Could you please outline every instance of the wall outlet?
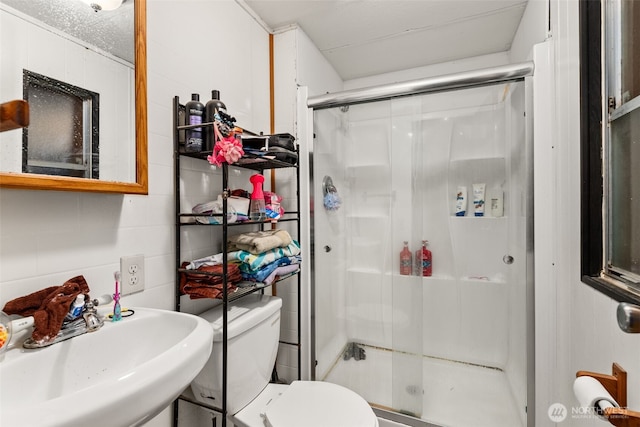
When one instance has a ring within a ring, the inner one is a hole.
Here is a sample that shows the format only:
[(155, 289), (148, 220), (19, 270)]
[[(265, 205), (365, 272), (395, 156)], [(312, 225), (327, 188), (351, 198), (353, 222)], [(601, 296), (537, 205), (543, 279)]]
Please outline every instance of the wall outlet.
[(121, 296), (123, 296), (138, 292), (143, 291), (145, 287), (144, 264), (144, 255), (135, 255), (131, 256), (121, 257), (120, 262), (120, 288)]

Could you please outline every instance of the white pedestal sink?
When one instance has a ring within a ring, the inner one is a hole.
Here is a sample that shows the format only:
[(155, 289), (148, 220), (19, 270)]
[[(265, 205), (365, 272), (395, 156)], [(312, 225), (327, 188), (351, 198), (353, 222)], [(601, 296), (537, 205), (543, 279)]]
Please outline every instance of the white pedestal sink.
[(82, 335), (41, 349), (27, 350), (20, 347), (9, 349), (0, 365), (0, 425), (4, 427), (27, 426), (73, 426), (94, 425), (135, 426), (144, 424), (164, 409), (189, 385), (208, 359), (212, 348), (213, 332), (209, 324), (200, 317), (171, 311), (135, 307), (135, 314), (118, 322), (105, 321), (105, 325), (98, 331)]

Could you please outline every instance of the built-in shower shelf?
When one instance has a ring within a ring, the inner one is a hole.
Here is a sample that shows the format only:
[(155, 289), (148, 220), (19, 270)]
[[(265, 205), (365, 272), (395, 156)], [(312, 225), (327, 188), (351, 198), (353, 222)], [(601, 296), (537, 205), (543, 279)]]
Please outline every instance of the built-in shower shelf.
[(380, 278), (381, 275), (388, 279), (414, 280), (421, 279), (425, 283), (438, 281), (447, 282), (457, 282), (485, 284), (506, 284), (506, 281), (502, 278), (498, 278), (494, 275), (488, 276), (472, 276), (456, 277), (445, 274), (437, 274), (430, 276), (402, 275), (397, 272), (382, 271), (382, 270), (374, 268), (349, 267), (345, 270), (350, 274), (367, 275), (371, 275), (375, 278)]
[(470, 214), (466, 216), (460, 216), (450, 215), (450, 219), (465, 221), (463, 220), (472, 221), (495, 221), (506, 220), (509, 218), (506, 216), (499, 217), (485, 216), (477, 217), (471, 213), (472, 214)]
[(358, 169), (373, 168), (377, 170), (381, 168), (390, 169), (391, 165), (388, 162), (384, 163), (373, 163), (345, 165), (345, 170)]
[(472, 162), (491, 161), (505, 161), (505, 157), (502, 155), (491, 155), (489, 156), (480, 156), (476, 157), (460, 158), (450, 159), (450, 163)]
[(370, 268), (350, 267), (345, 270), (349, 273), (370, 274), (379, 275), (383, 273), (380, 269)]
[(502, 279), (493, 279), (489, 276), (485, 277), (481, 276), (471, 276), (467, 277), (463, 277), (459, 279), (457, 279), (461, 282), (470, 282), (482, 284), (506, 284), (506, 282)]
[(391, 275), (395, 278), (395, 277), (411, 279), (420, 279), (424, 282), (435, 281), (452, 281), (456, 279), (452, 276), (446, 275), (442, 275), (422, 276), (418, 276), (414, 274), (410, 275), (402, 275), (396, 272)]
[(378, 220), (376, 219), (384, 220), (388, 220), (390, 215), (386, 214), (364, 213), (366, 214), (347, 214), (346, 217), (348, 219), (371, 219)]
[(373, 268), (349, 267), (345, 270), (349, 273), (367, 275), (375, 275), (376, 279), (382, 275), (387, 279), (391, 278), (412, 279), (421, 279), (424, 281), (453, 281), (457, 279), (450, 275), (442, 274), (438, 274), (430, 276), (425, 276), (421, 277), (416, 275), (402, 275), (397, 272), (385, 271), (384, 273), (382, 270)]

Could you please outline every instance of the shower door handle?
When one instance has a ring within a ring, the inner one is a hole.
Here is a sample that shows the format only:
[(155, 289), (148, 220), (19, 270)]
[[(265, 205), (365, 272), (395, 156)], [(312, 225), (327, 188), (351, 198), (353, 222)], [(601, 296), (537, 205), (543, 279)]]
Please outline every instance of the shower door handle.
[(628, 303), (619, 303), (617, 311), (617, 319), (619, 327), (625, 332), (630, 333), (640, 333), (640, 306), (635, 305)]

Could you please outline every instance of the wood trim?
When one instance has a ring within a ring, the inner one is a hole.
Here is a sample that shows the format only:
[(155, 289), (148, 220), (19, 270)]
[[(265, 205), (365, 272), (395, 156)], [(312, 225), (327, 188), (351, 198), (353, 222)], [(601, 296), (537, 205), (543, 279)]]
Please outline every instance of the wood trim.
[(5, 188), (66, 191), (92, 192), (115, 193), (147, 194), (147, 189), (136, 183), (131, 183), (113, 182), (76, 178), (57, 176), (20, 173), (2, 173), (0, 176), (0, 186)]
[(135, 48), (135, 80), (136, 114), (136, 171), (137, 183), (139, 186), (142, 194), (148, 194), (148, 133), (147, 94), (147, 27), (146, 0), (135, 0), (134, 6)]

